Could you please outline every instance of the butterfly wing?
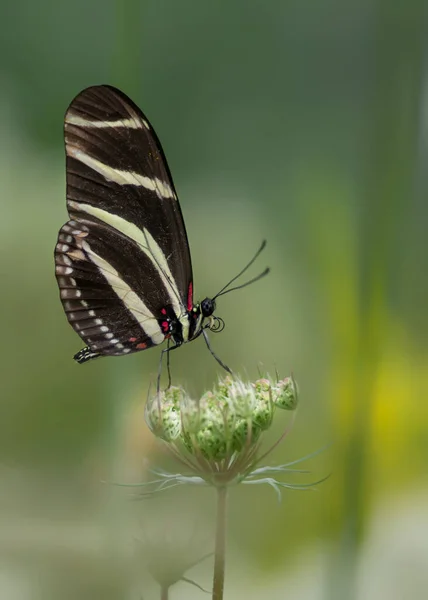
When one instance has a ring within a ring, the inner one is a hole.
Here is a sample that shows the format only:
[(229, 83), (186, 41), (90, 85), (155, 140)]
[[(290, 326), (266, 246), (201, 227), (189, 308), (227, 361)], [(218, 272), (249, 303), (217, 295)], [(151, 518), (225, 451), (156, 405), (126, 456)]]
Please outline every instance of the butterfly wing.
[(166, 336), (159, 323), (164, 306), (171, 307), (178, 319), (192, 303), (192, 268), (186, 232), (174, 185), (159, 140), (147, 119), (134, 103), (117, 89), (107, 86), (87, 88), (73, 100), (65, 116), (66, 168), (67, 178), (67, 204), (70, 220), (60, 231), (55, 251), (56, 274), (64, 309), (73, 328), (89, 346), (81, 361), (100, 355), (116, 355), (141, 350), (162, 342)]

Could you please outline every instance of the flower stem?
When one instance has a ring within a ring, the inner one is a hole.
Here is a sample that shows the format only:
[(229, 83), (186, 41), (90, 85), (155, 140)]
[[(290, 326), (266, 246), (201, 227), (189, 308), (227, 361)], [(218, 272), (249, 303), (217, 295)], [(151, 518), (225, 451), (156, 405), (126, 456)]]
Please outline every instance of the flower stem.
[(169, 586), (165, 585), (162, 585), (161, 590), (161, 600), (168, 600), (169, 594)]
[(215, 551), (212, 599), (215, 600), (223, 600), (225, 569), (226, 534), (226, 518), (227, 496), (227, 486), (222, 487), (217, 487), (217, 513), (216, 528)]

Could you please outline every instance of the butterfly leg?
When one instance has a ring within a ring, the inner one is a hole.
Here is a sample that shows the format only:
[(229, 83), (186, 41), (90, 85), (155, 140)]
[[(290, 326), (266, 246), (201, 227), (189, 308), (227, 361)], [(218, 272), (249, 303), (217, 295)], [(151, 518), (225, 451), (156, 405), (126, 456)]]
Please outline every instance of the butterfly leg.
[(169, 352), (181, 346), (183, 344), (176, 344), (173, 346), (169, 346), (161, 351), (161, 353), (158, 370), (157, 383), (157, 394), (159, 394), (160, 390), (160, 384), (162, 368), (162, 362), (164, 353), (167, 353), (167, 366), (169, 383), (168, 384), (168, 389), (171, 385), (170, 365), (169, 358)]
[(215, 353), (212, 348), (210, 344), (208, 336), (205, 330), (203, 328), (202, 333), (209, 351), (218, 363), (229, 373), (233, 376), (233, 373), (231, 369), (224, 363), (222, 361)]
[(170, 340), (168, 340), (167, 353), (166, 352), (167, 362), (167, 366), (168, 380), (168, 384), (167, 388), (168, 390), (171, 386), (171, 380), (170, 361), (170, 355), (169, 351), (170, 347), (169, 344)]

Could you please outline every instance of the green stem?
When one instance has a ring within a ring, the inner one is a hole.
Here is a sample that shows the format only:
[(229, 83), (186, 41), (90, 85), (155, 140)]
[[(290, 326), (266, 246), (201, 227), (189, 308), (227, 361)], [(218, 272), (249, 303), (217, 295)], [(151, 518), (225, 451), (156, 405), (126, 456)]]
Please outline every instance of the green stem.
[(217, 487), (217, 511), (216, 528), (215, 551), (212, 599), (215, 600), (223, 600), (224, 587), (225, 569), (226, 534), (226, 521), (227, 499), (227, 487)]
[(168, 600), (169, 594), (169, 586), (163, 585), (162, 584), (161, 591), (161, 600)]

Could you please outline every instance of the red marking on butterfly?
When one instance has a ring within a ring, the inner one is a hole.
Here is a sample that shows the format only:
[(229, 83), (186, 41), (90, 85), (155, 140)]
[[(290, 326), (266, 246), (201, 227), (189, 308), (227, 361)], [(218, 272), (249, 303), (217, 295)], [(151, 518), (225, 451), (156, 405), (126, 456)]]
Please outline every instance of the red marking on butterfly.
[(162, 307), (161, 312), (164, 316), (165, 314), (166, 316), (167, 312), (165, 308), (163, 308)]
[(164, 333), (167, 333), (169, 330), (169, 325), (168, 321), (163, 321), (161, 324), (162, 329)]
[(147, 343), (143, 342), (140, 343), (136, 345), (137, 346), (135, 347), (139, 349), (143, 349), (147, 348)]
[(135, 337), (130, 337), (129, 340), (129, 342), (133, 343), (137, 341), (137, 338)]
[(193, 304), (193, 286), (192, 281), (189, 285), (188, 291), (187, 302), (187, 310), (190, 311), (192, 310)]

